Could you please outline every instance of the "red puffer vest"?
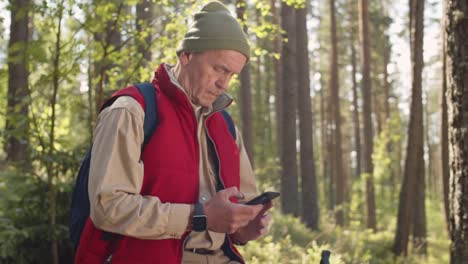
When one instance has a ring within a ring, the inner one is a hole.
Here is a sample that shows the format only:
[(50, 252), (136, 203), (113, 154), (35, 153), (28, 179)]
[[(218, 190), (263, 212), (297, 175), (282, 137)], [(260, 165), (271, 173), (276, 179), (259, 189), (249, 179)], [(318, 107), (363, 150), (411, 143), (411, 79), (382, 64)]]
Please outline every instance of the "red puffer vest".
[[(193, 204), (198, 201), (199, 189), (199, 148), (197, 134), (197, 121), (192, 107), (186, 95), (172, 83), (165, 67), (162, 63), (157, 70), (153, 82), (156, 90), (157, 102), (158, 125), (151, 139), (142, 154), (142, 159), (144, 163), (144, 176), (142, 188), (139, 194), (158, 196), (162, 202)], [(101, 264), (112, 254), (112, 264), (181, 263), (182, 259), (184, 239), (188, 236), (188, 232), (180, 239), (146, 240), (117, 235), (113, 235), (110, 240), (103, 240), (104, 232), (96, 228), (89, 217), (82, 233), (74, 263)], [(226, 188), (240, 185), (239, 170), (239, 152), (236, 144), (221, 113), (217, 112), (210, 115), (206, 121), (207, 130), (218, 156), (218, 172)], [(116, 92), (113, 96), (129, 95), (136, 99), (145, 110), (144, 99), (135, 87), (129, 87)], [(226, 255), (233, 259), (242, 262), (240, 255), (232, 244), (228, 235), (222, 249)]]

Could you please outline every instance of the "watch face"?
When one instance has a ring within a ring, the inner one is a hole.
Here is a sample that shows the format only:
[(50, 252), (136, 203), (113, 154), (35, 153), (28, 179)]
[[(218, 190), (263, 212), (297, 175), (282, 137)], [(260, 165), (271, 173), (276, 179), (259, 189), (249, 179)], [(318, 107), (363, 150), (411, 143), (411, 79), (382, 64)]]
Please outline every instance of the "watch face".
[(192, 223), (192, 227), (193, 231), (197, 231), (198, 232), (207, 230), (206, 229), (206, 216), (204, 215), (200, 215), (198, 216), (193, 216)]

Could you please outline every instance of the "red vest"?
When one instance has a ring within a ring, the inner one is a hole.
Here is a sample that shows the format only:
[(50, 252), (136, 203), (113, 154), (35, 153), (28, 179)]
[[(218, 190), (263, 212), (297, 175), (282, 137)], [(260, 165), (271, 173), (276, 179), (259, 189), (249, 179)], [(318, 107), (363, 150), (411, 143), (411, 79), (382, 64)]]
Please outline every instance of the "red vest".
[[(144, 176), (142, 188), (139, 194), (156, 196), (163, 202), (193, 204), (198, 201), (199, 189), (199, 148), (197, 134), (197, 121), (192, 107), (186, 95), (172, 83), (164, 65), (162, 63), (157, 70), (153, 82), (156, 90), (157, 104), (158, 125), (151, 139), (142, 154), (142, 159), (144, 163)], [(89, 217), (81, 236), (76, 256), (75, 263), (102, 264), (112, 254), (112, 264), (137, 263), (141, 264), (152, 263), (182, 263), (183, 244), (188, 232), (180, 239), (147, 240), (115, 235), (109, 240), (102, 240), (103, 232), (95, 227)], [(235, 142), (222, 115), (218, 111), (207, 118), (206, 123), (207, 130), (218, 155), (218, 172), (225, 187), (240, 187), (239, 164), (239, 152)], [(145, 110), (144, 97), (138, 92), (136, 87), (128, 87), (116, 92), (113, 96), (129, 95), (136, 99)], [(239, 254), (227, 237), (223, 249), (227, 255), (242, 261)]]

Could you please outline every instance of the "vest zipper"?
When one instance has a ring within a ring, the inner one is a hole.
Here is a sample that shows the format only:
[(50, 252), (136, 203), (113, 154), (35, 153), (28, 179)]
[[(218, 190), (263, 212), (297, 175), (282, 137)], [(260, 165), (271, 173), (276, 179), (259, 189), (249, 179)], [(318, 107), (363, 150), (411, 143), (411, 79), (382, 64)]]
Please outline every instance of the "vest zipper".
[[(213, 148), (217, 157), (218, 165), (218, 178), (224, 190), (226, 188), (225, 185), (221, 176), (221, 162), (219, 154), (218, 155), (217, 147), (214, 141), (210, 135), (208, 130), (206, 126), (206, 120), (214, 113), (211, 113), (204, 121), (204, 125), (207, 136), (211, 142), (213, 146)], [(226, 234), (225, 234), (229, 243), (229, 251), (238, 257), (241, 261), (242, 262), (244, 262), (242, 257), (238, 253), (233, 250), (232, 249), (232, 243), (230, 237)]]

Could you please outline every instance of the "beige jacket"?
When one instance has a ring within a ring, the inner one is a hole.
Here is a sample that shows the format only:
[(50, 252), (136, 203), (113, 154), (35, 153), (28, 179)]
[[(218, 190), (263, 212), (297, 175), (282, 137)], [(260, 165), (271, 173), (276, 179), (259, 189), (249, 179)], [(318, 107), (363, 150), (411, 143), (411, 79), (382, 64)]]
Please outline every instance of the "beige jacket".
[[(143, 163), (140, 159), (140, 149), (144, 136), (143, 130), (144, 112), (139, 103), (131, 97), (125, 96), (119, 98), (109, 107), (100, 112), (95, 130), (88, 187), (91, 207), (91, 218), (96, 227), (107, 231), (143, 239), (156, 239), (181, 238), (190, 222), (190, 205), (186, 204), (162, 203), (156, 196), (143, 196), (139, 194), (143, 180)], [(216, 192), (216, 183), (212, 161), (208, 152), (207, 139), (204, 124), (204, 120), (210, 112), (220, 109), (216, 109), (194, 106), (194, 111), (198, 121), (198, 135), (200, 150), (200, 180), (199, 201), (203, 203), (210, 199)], [(186, 244), (186, 248), (203, 248), (217, 251), (214, 263), (228, 263), (227, 259), (221, 252), (220, 248), (225, 238), (225, 234), (207, 231), (202, 233), (191, 233)], [(253, 172), (243, 142), (241, 135), (237, 129), (237, 138), (236, 142), (240, 151), (240, 189), (246, 196), (245, 201), (253, 198), (257, 192)], [(207, 263), (208, 257), (186, 252), (184, 252), (184, 262)], [(174, 83), (183, 91), (182, 87), (178, 84), (170, 70), (170, 66), (166, 66)]]

